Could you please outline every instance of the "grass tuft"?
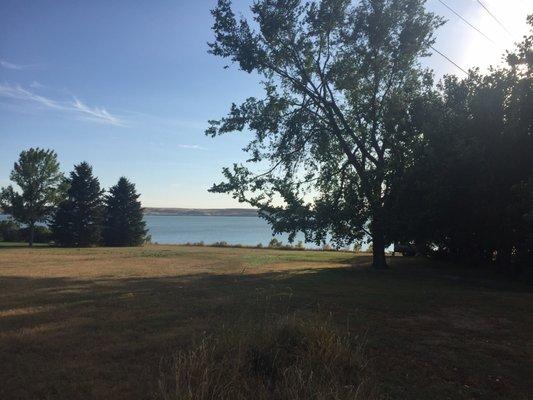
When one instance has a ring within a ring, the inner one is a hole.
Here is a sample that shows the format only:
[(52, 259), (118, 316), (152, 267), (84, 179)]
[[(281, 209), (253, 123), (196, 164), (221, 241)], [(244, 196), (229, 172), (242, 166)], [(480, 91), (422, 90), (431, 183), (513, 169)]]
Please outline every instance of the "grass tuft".
[(272, 322), (223, 330), (220, 334), (209, 336), (188, 350), (179, 352), (173, 360), (173, 374), (163, 373), (160, 386), (162, 398), (166, 400), (202, 400), (206, 399), (233, 400), (255, 399), (260, 400), (348, 399), (371, 398), (364, 376), (366, 363), (363, 351), (363, 341), (359, 336), (352, 337), (349, 332), (339, 333), (328, 321), (297, 319), (293, 317), (286, 317)]

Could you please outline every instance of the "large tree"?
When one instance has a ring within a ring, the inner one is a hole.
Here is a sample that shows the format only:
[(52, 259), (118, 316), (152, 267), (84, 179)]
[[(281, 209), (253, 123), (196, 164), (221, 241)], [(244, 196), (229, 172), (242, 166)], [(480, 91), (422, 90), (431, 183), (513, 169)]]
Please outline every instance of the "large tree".
[[(428, 244), (437, 247), (444, 256), (484, 263), (496, 262), (502, 268), (531, 265), (533, 250), (531, 217), (533, 208), (533, 31), (513, 51), (506, 54), (508, 63), (483, 73), (474, 69), (463, 80), (453, 76), (445, 77), (431, 96), (424, 103), (419, 124), (426, 126), (424, 139), (417, 150), (416, 162), (408, 167), (394, 188), (388, 212), (401, 218), (395, 218), (389, 234), (394, 239)], [(533, 16), (527, 18), (533, 29)]]
[(74, 167), (74, 169), (67, 180), (69, 187), (67, 193), (67, 198), (59, 204), (52, 226), (52, 230), (54, 239), (58, 245), (76, 247), (86, 247), (100, 243), (104, 209), (103, 202), (103, 190), (101, 190), (98, 179), (92, 175), (92, 167), (85, 161)]
[[(250, 98), (240, 105), (233, 104), (228, 116), (212, 123), (206, 134), (214, 136), (235, 131), (252, 131), (254, 136), (245, 150), (250, 154), (249, 163), (223, 169), (226, 181), (213, 187), (211, 191), (232, 193), (235, 198), (259, 208), (262, 216), (270, 222), (275, 232), (289, 232), (292, 238), (297, 231), (303, 231), (307, 240), (319, 242), (329, 237), (339, 245), (347, 244), (370, 234), (373, 246), (373, 266), (379, 268), (387, 267), (384, 252), (386, 246), (384, 206), (388, 200), (392, 178), (403, 165), (409, 162), (412, 146), (422, 136), (414, 120), (416, 100), (431, 86), (431, 76), (418, 65), (420, 57), (425, 56), (433, 41), (433, 31), (442, 21), (424, 9), (424, 0), (322, 0), (318, 1), (284, 0), (256, 0), (251, 8), (254, 22), (236, 18), (229, 0), (220, 0), (213, 12), (215, 41), (209, 45), (211, 53), (235, 61), (243, 71), (257, 73), (263, 80), (265, 95), (263, 99)], [(270, 165), (266, 170), (259, 171), (263, 165)]]
[(103, 234), (104, 243), (109, 246), (139, 246), (145, 242), (147, 231), (145, 222), (143, 218), (143, 210), (140, 202), (138, 199), (140, 195), (136, 192), (135, 185), (127, 180), (125, 177), (121, 177), (116, 185), (110, 188), (105, 200), (106, 205)]
[(52, 150), (48, 150), (37, 148), (31, 148), (20, 153), (19, 160), (15, 163), (9, 178), (20, 188), (19, 192), (11, 186), (2, 189), (0, 195), (0, 205), (6, 214), (10, 214), (15, 220), (28, 226), (29, 231), (28, 240), (29, 246), (33, 246), (35, 227), (36, 223), (46, 223), (53, 212), (56, 205), (60, 199), (63, 176), (59, 169), (59, 164), (56, 153)]

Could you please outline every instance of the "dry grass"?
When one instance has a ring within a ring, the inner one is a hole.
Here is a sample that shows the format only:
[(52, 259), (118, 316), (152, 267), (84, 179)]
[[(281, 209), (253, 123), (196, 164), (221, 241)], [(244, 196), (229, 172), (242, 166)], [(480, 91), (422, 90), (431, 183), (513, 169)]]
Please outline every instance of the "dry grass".
[(366, 362), (363, 353), (363, 340), (358, 337), (352, 337), (349, 332), (339, 333), (329, 322), (322, 320), (303, 320), (289, 316), (271, 320), (266, 320), (261, 323), (254, 321), (230, 327), (226, 326), (222, 331), (205, 338), (191, 348), (180, 352), (173, 359), (171, 373), (163, 371), (161, 383), (161, 395), (164, 400), (206, 400), (210, 399), (231, 400), (300, 400), (317, 399), (345, 400), (368, 399), (372, 389), (364, 375)]
[[(370, 258), (345, 253), (168, 246), (148, 246), (142, 248), (100, 249), (0, 248), (0, 399), (145, 399), (160, 395), (161, 361), (179, 353), (184, 366), (192, 359), (205, 362), (220, 357), (229, 363), (237, 362), (240, 380), (250, 376), (250, 361), (248, 349), (255, 348), (268, 359), (268, 344), (281, 345), (279, 337), (285, 325), (297, 338), (301, 329), (309, 340), (319, 334), (336, 344), (322, 346), (344, 354), (338, 363), (331, 361), (332, 371), (346, 364), (347, 339), (354, 358), (352, 366), (358, 371), (365, 359), (369, 362), (362, 375), (358, 372), (347, 386), (357, 387), (362, 379), (375, 384), (379, 397), (395, 399), (527, 399), (532, 391), (533, 296), (531, 288), (475, 272), (471, 273), (418, 259), (394, 258), (390, 271), (369, 271)], [(310, 377), (307, 361), (298, 359), (295, 352), (277, 368), (282, 376), (289, 371), (304, 370), (303, 383)], [(321, 324), (303, 325), (299, 321), (314, 321), (317, 314), (330, 316), (328, 331), (321, 331)], [(368, 331), (364, 360), (358, 352), (358, 343), (350, 341)], [(221, 327), (243, 328), (243, 334), (225, 336)], [(224, 348), (241, 349), (237, 361), (232, 361)], [(296, 326), (279, 323), (296, 314)], [(173, 373), (163, 383), (182, 382)], [(262, 382), (266, 390), (273, 390), (268, 378)], [(270, 330), (264, 328), (265, 321), (274, 321)], [(313, 374), (313, 378), (331, 380), (326, 373), (321, 377)], [(162, 370), (175, 371), (167, 362)], [(332, 360), (326, 356), (318, 364)], [(347, 325), (351, 336), (346, 336)]]

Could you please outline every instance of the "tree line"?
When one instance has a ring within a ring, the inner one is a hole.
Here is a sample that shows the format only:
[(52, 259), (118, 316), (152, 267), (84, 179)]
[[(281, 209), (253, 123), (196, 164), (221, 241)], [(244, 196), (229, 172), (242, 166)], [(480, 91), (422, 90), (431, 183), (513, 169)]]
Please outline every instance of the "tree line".
[[(210, 191), (232, 194), (234, 198), (256, 207), (277, 233), (287, 232), (292, 240), (298, 231), (304, 232), (307, 241), (322, 242), (327, 238), (341, 247), (371, 237), (374, 268), (386, 268), (385, 248), (399, 242), (412, 244), (422, 253), (513, 268), (533, 265), (533, 57), (531, 32), (515, 49), (506, 54), (506, 64), (483, 73), (473, 68), (464, 79), (448, 75), (436, 84), (432, 71), (422, 67), (420, 60), (431, 53), (435, 39), (435, 31), (445, 21), (425, 9), (424, 0), (331, 0), (311, 1), (257, 0), (251, 8), (252, 18), (236, 17), (230, 0), (220, 0), (212, 11), (214, 40), (210, 45), (210, 52), (235, 64), (244, 72), (258, 74), (262, 79), (265, 95), (261, 98), (250, 97), (242, 104), (232, 104), (227, 117), (211, 121), (206, 135), (216, 136), (238, 131), (253, 132), (253, 138), (244, 150), (249, 154), (247, 162), (222, 169), (226, 180), (213, 186)], [(531, 15), (527, 22), (533, 26)]]
[(143, 217), (143, 212), (135, 186), (123, 176), (107, 193), (101, 188), (98, 178), (93, 175), (92, 168), (86, 161), (74, 166), (74, 170), (66, 178), (61, 172), (55, 151), (36, 148), (32, 148), (21, 152), (19, 159), (14, 165), (9, 178), (19, 187), (9, 186), (0, 190), (0, 207), (16, 221), (27, 226), (23, 232), (23, 236), (32, 247), (36, 233), (43, 235), (41, 224), (48, 224), (51, 234), (44, 237), (52, 239), (57, 246), (82, 247), (99, 245), (114, 246), (138, 246), (147, 240), (147, 231)]

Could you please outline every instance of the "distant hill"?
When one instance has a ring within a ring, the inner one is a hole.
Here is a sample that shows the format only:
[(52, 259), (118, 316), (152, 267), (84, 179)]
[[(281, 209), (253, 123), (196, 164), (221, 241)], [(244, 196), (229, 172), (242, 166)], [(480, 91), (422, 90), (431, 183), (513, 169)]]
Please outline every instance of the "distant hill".
[[(219, 209), (202, 209), (180, 208), (161, 208), (145, 207), (143, 212), (147, 215), (162, 215), (185, 216), (233, 216), (237, 217), (246, 216), (258, 216), (258, 209), (231, 208)], [(2, 210), (0, 208), (0, 214), (3, 214)]]
[(233, 216), (237, 217), (248, 216), (258, 216), (258, 210), (254, 209), (235, 208), (213, 209), (201, 209), (179, 208), (159, 208), (145, 207), (144, 211), (146, 215), (160, 215), (183, 216)]

